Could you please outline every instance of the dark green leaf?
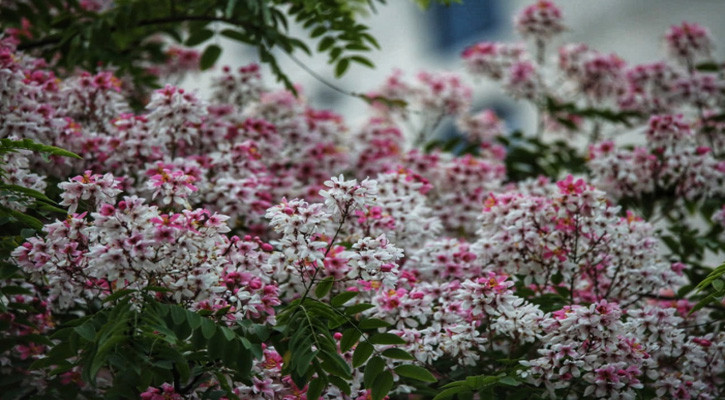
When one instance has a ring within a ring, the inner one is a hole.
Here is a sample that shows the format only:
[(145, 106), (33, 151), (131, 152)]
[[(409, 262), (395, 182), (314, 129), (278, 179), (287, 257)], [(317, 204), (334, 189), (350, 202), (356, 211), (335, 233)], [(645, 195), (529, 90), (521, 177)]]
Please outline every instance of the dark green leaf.
[(223, 358), (227, 346), (227, 341), (221, 331), (217, 331), (215, 335), (207, 341), (207, 348), (209, 356), (213, 359), (219, 360)]
[(187, 321), (192, 330), (195, 330), (201, 326), (202, 322), (202, 317), (198, 314), (194, 312), (189, 311), (187, 317)]
[(360, 321), (359, 326), (360, 329), (365, 330), (375, 329), (385, 327), (389, 327), (390, 323), (387, 322), (380, 319), (372, 318), (371, 318)]
[(184, 45), (191, 47), (196, 46), (208, 40), (214, 36), (214, 32), (208, 29), (200, 29), (200, 30), (193, 32), (185, 42)]
[(202, 54), (200, 61), (200, 69), (204, 70), (208, 69), (213, 66), (221, 54), (222, 50), (218, 45), (212, 44), (207, 47)]
[(365, 388), (370, 388), (373, 383), (375, 379), (383, 370), (385, 366), (385, 362), (382, 358), (378, 356), (374, 356), (369, 360), (365, 366), (363, 380)]
[(395, 372), (399, 375), (405, 377), (414, 379), (425, 382), (436, 382), (437, 380), (429, 371), (421, 367), (413, 365), (401, 365), (395, 368)]
[(221, 31), (221, 35), (229, 38), (236, 41), (249, 44), (254, 44), (253, 40), (251, 39), (249, 35), (243, 32), (230, 29), (225, 29)]
[(413, 356), (407, 352), (401, 349), (395, 348), (390, 348), (390, 349), (383, 350), (382, 355), (388, 358), (394, 359), (407, 360), (414, 360)]
[(348, 379), (352, 378), (349, 365), (345, 361), (339, 354), (330, 352), (324, 350), (318, 354), (318, 357), (324, 361), (321, 364), (321, 366), (324, 370), (333, 375)]
[(90, 342), (94, 340), (96, 335), (96, 329), (90, 321), (78, 326), (74, 327), (73, 330), (77, 333), (84, 339)]
[(370, 68), (374, 68), (375, 67), (373, 63), (368, 59), (364, 57), (360, 56), (353, 56), (349, 57), (350, 60), (355, 62), (366, 66)]
[(53, 201), (44, 194), (38, 191), (18, 185), (0, 183), (0, 190), (5, 190), (22, 194), (29, 197), (48, 202), (55, 204)]
[(393, 386), (393, 378), (392, 374), (388, 371), (382, 371), (376, 378), (371, 388), (371, 394), (372, 400), (382, 400), (389, 392)]
[(358, 292), (350, 291), (346, 291), (335, 296), (331, 299), (330, 304), (334, 307), (339, 307), (358, 295)]
[(350, 349), (357, 343), (361, 336), (361, 334), (359, 330), (355, 328), (349, 328), (344, 331), (342, 337), (340, 341), (340, 349), (343, 353)]
[(722, 264), (708, 274), (709, 275), (696, 286), (699, 291), (705, 288), (709, 285), (715, 280), (719, 278), (725, 274), (725, 264)]
[(310, 351), (307, 353), (301, 353), (297, 352), (292, 355), (292, 362), (291, 364), (295, 366), (295, 370), (300, 376), (304, 376), (307, 372), (312, 366), (312, 360), (317, 356), (318, 352), (316, 351)]
[(216, 324), (212, 321), (206, 318), (202, 319), (202, 321), (201, 328), (203, 336), (203, 337), (207, 339), (211, 339), (215, 334), (216, 330)]
[(356, 304), (345, 308), (345, 313), (348, 315), (354, 315), (356, 314), (375, 307), (374, 305), (367, 303), (359, 303), (361, 304)]
[(498, 382), (505, 385), (512, 386), (517, 386), (521, 385), (521, 382), (513, 377), (509, 376), (506, 376), (501, 378)]
[(330, 276), (317, 283), (315, 290), (315, 296), (318, 298), (322, 298), (328, 294), (332, 287), (334, 283), (334, 277)]
[(329, 36), (325, 37), (319, 42), (318, 47), (318, 51), (320, 52), (324, 52), (334, 44), (334, 38)]
[(171, 317), (174, 323), (174, 324), (179, 325), (184, 324), (186, 321), (187, 314), (185, 309), (181, 308), (180, 306), (172, 305), (170, 307), (170, 311)]
[(307, 391), (306, 396), (308, 400), (318, 400), (322, 392), (326, 388), (327, 383), (324, 379), (317, 377), (319, 378), (314, 379), (309, 383)]
[(336, 386), (345, 394), (349, 396), (351, 394), (351, 390), (350, 386), (347, 382), (347, 381), (339, 377), (330, 375), (332, 376), (329, 376), (330, 382), (334, 384)]
[(364, 364), (367, 359), (371, 356), (375, 348), (370, 344), (366, 342), (360, 342), (357, 346), (353, 354), (352, 363), (354, 369)]
[(392, 345), (402, 345), (406, 344), (405, 340), (404, 340), (399, 336), (395, 334), (389, 333), (378, 333), (372, 335), (368, 340), (371, 344)]
[(343, 58), (338, 61), (338, 62), (335, 69), (335, 76), (338, 78), (342, 77), (345, 73), (349, 67), (350, 62), (350, 58)]
[(37, 231), (41, 231), (43, 227), (43, 223), (36, 218), (18, 211), (9, 208), (4, 206), (0, 205), (0, 215), (8, 215), (17, 221)]

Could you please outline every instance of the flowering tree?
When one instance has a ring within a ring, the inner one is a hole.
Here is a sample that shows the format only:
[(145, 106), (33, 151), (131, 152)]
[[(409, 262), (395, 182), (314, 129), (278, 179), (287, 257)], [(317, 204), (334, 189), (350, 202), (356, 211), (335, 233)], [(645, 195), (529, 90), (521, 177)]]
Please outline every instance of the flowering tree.
[[(497, 80), (512, 97), (534, 104), (540, 117), (536, 133), (509, 132), (492, 110), (471, 111), (472, 91), (461, 75), (423, 72), (411, 79), (398, 71), (368, 95), (370, 118), (362, 126), (351, 128), (335, 112), (316, 109), (291, 91), (266, 88), (257, 65), (221, 71), (208, 100), (170, 84), (153, 92), (141, 111), (134, 112), (124, 78), (109, 71), (74, 71), (60, 79), (45, 62), (18, 49), (18, 28), (0, 38), (0, 121), (3, 236), (0, 290), (0, 387), (7, 398), (141, 398), (380, 399), (414, 393), (425, 398), (683, 398), (714, 399), (724, 397), (725, 347), (722, 268), (705, 266), (707, 251), (717, 256), (724, 248), (722, 65), (711, 58), (712, 41), (706, 29), (688, 22), (670, 29), (665, 36), (672, 61), (630, 66), (614, 55), (604, 55), (581, 44), (564, 44), (552, 55), (555, 37), (565, 29), (560, 10), (549, 1), (540, 1), (518, 13), (515, 22), (523, 44), (479, 43), (463, 52), (463, 64), (473, 78)], [(445, 118), (454, 119), (463, 137), (444, 141), (432, 133)], [(616, 140), (622, 132), (644, 132), (643, 146), (624, 146)], [(179, 73), (165, 64), (155, 65), (162, 75)]]

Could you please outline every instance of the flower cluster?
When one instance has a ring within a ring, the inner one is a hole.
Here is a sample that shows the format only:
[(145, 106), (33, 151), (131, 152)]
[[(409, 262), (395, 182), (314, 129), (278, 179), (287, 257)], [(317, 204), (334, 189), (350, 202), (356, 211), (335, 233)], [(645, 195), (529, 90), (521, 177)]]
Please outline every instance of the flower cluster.
[[(111, 295), (130, 288), (135, 306), (149, 290), (157, 300), (213, 317), (223, 328), (236, 328), (244, 321), (272, 327), (286, 315), (278, 310), (308, 300), (320, 306), (341, 293), (357, 294), (339, 310), (356, 310), (344, 327), (329, 325), (329, 346), (310, 345), (314, 353), (333, 353), (349, 364), (374, 330), (349, 343), (349, 326), (369, 317), (385, 321), (418, 365), (432, 367), (445, 383), (475, 371), (516, 380), (525, 388), (548, 398), (722, 398), (725, 369), (725, 335), (715, 313), (694, 306), (700, 294), (682, 295), (692, 283), (697, 255), (665, 249), (667, 223), (687, 225), (690, 221), (673, 212), (706, 204), (710, 211), (724, 202), (723, 78), (694, 67), (711, 55), (712, 43), (706, 29), (686, 23), (667, 32), (666, 41), (677, 63), (661, 62), (629, 66), (616, 55), (600, 53), (581, 44), (564, 44), (553, 59), (546, 58), (552, 38), (565, 29), (560, 10), (549, 1), (539, 1), (516, 16), (516, 29), (536, 46), (530, 55), (524, 44), (479, 43), (463, 51), (464, 66), (473, 76), (497, 80), (512, 96), (533, 102), (541, 111), (541, 138), (530, 141), (546, 149), (552, 125), (566, 126), (572, 136), (591, 131), (586, 161), (547, 168), (545, 153), (524, 164), (541, 167), (518, 182), (515, 157), (520, 136), (506, 137), (506, 124), (491, 110), (471, 111), (472, 91), (457, 74), (422, 72), (409, 81), (398, 71), (377, 91), (366, 95), (373, 115), (360, 126), (348, 127), (343, 117), (331, 111), (315, 109), (301, 96), (285, 90), (266, 90), (258, 65), (222, 69), (208, 101), (171, 84), (154, 92), (144, 110), (132, 113), (122, 81), (109, 72), (79, 72), (61, 80), (41, 62), (16, 52), (14, 40), (0, 39), (0, 138), (27, 138), (76, 151), (83, 160), (51, 158), (49, 163), (27, 152), (3, 154), (2, 182), (56, 195), (51, 182), (59, 182), (59, 202), (70, 214), (58, 221), (44, 214), (42, 235), (28, 237), (11, 255), (27, 279), (1, 279), (0, 288), (18, 284), (23, 294), (0, 297), (0, 304), (27, 304), (40, 310), (37, 315), (23, 315), (38, 331), (22, 326), (12, 313), (0, 313), (0, 322), (19, 337), (50, 332), (61, 319), (86, 315)], [(306, 398), (309, 386), (299, 387), (289, 375), (287, 343), (259, 337), (249, 381), (224, 381), (239, 398)], [(223, 378), (200, 375), (196, 384), (186, 388), (165, 378), (136, 388), (143, 399), (203, 396)], [(42, 396), (46, 373), (14, 369), (14, 361), (45, 358), (48, 346), (30, 340), (0, 354), (0, 367), (38, 385)], [(324, 390), (324, 398), (363, 399), (373, 396), (363, 370), (353, 368), (347, 378), (350, 394), (333, 385)], [(463, 155), (438, 150), (433, 134), (444, 118), (453, 119), (462, 134)], [(660, 209), (662, 226), (646, 221), (648, 205), (661, 197), (676, 200)], [(198, 53), (172, 49), (185, 71), (198, 63)], [(618, 133), (643, 131), (641, 145), (623, 146)], [(714, 237), (725, 223), (725, 208), (704, 216), (715, 222)], [(78, 369), (71, 369), (58, 378), (83, 387)], [(23, 212), (27, 203), (3, 198), (0, 206)], [(81, 6), (97, 11), (113, 5), (104, 1), (86, 1)], [(385, 357), (383, 369), (395, 372), (401, 361)], [(709, 237), (703, 241), (715, 252), (723, 239)], [(570, 165), (587, 178), (577, 178), (562, 171)], [(374, 343), (377, 357), (392, 345)], [(500, 359), (518, 360), (514, 368), (501, 365)], [(398, 393), (417, 389), (400, 383)], [(396, 339), (384, 334), (371, 341)], [(165, 76), (181, 71), (160, 69)]]
[[(403, 256), (402, 250), (391, 244), (383, 233), (376, 237), (370, 237), (370, 229), (363, 230), (355, 227), (346, 227), (356, 214), (365, 213), (380, 207), (375, 199), (377, 182), (373, 180), (365, 180), (359, 183), (355, 180), (346, 180), (341, 176), (324, 182), (329, 189), (320, 191), (320, 195), (325, 199), (324, 203), (311, 203), (298, 199), (284, 202), (267, 210), (266, 216), (270, 221), (271, 228), (282, 235), (272, 243), (281, 250), (274, 254), (271, 263), (288, 277), (290, 286), (298, 288), (313, 279), (320, 273), (324, 276), (334, 276), (341, 280), (383, 281), (387, 287), (393, 287), (398, 277), (397, 260)], [(342, 239), (341, 235), (354, 242), (347, 251), (333, 245)]]
[(524, 37), (533, 37), (539, 40), (547, 40), (565, 30), (561, 10), (550, 1), (541, 0), (527, 7), (517, 14), (514, 21), (517, 31)]
[(618, 208), (608, 205), (604, 192), (595, 189), (580, 179), (575, 180), (571, 175), (566, 179), (557, 183), (558, 192), (552, 197), (541, 197), (512, 192), (489, 196), (481, 218), (480, 239), (474, 244), (476, 251), (484, 261), (504, 273), (523, 277), (524, 283), (543, 293), (563, 287), (575, 301), (592, 301), (606, 299), (627, 304), (637, 301), (643, 293), (653, 293), (660, 289), (673, 287), (678, 283), (676, 275), (664, 261), (659, 259), (657, 242), (649, 225), (631, 213), (626, 218), (618, 217)]
[(111, 173), (107, 173), (101, 176), (100, 174), (94, 174), (90, 171), (85, 171), (83, 175), (79, 175), (72, 178), (67, 182), (63, 182), (58, 185), (63, 191), (61, 195), (62, 200), (60, 204), (67, 207), (70, 213), (74, 213), (77, 209), (81, 201), (87, 201), (90, 205), (89, 209), (95, 209), (104, 204), (114, 203), (116, 196), (122, 192), (122, 187), (123, 183), (122, 179), (114, 177)]
[(612, 142), (603, 142), (590, 147), (589, 166), (594, 177), (593, 183), (617, 197), (639, 197), (657, 191), (672, 191), (677, 195), (689, 200), (721, 194), (725, 177), (725, 165), (713, 157), (710, 147), (698, 145), (689, 124), (680, 116), (663, 115), (651, 117), (647, 131), (647, 147), (636, 147), (632, 150), (616, 148)]
[(713, 48), (712, 38), (709, 30), (695, 23), (684, 22), (680, 25), (672, 26), (668, 31), (665, 36), (668, 52), (679, 61), (687, 64), (691, 68), (693, 63), (700, 57), (708, 58)]

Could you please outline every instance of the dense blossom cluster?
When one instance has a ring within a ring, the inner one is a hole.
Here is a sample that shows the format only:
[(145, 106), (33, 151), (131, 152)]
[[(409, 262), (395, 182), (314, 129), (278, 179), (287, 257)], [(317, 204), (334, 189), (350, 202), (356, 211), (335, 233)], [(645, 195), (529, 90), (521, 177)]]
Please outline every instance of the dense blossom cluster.
[(689, 200), (723, 194), (724, 189), (725, 165), (714, 157), (709, 146), (699, 146), (689, 124), (680, 116), (661, 115), (651, 117), (646, 134), (647, 140), (647, 147), (639, 146), (631, 149), (617, 148), (611, 140), (590, 146), (590, 166), (595, 184), (616, 196), (638, 197), (658, 190), (673, 191), (677, 195)]
[[(722, 129), (722, 79), (696, 69), (694, 63), (709, 58), (712, 45), (706, 29), (687, 22), (667, 32), (667, 45), (678, 64), (658, 63), (629, 66), (617, 56), (601, 54), (579, 43), (561, 46), (554, 61), (546, 58), (554, 37), (564, 30), (561, 11), (549, 1), (540, 1), (522, 11), (515, 20), (517, 30), (537, 47), (532, 56), (524, 44), (479, 43), (463, 51), (463, 63), (472, 76), (497, 80), (514, 97), (540, 104), (572, 98), (580, 106), (604, 105), (632, 117), (631, 124), (644, 130), (644, 145), (622, 146), (614, 135), (625, 125), (589, 120), (577, 124), (578, 131), (593, 131), (583, 178), (566, 175), (509, 181), (505, 147), (495, 143), (507, 133), (505, 123), (491, 110), (471, 110), (472, 91), (457, 74), (421, 72), (411, 83), (398, 71), (369, 96), (372, 116), (360, 127), (348, 127), (340, 115), (311, 107), (301, 95), (265, 89), (258, 65), (222, 70), (208, 100), (171, 84), (153, 92), (144, 110), (133, 113), (119, 79), (107, 71), (58, 79), (42, 62), (17, 52), (13, 38), (0, 39), (0, 138), (27, 138), (78, 152), (82, 161), (52, 157), (49, 164), (28, 152), (2, 155), (2, 183), (43, 191), (57, 181), (59, 203), (70, 212), (65, 219), (47, 220), (42, 235), (30, 237), (13, 252), (14, 261), (29, 278), (15, 302), (38, 304), (43, 312), (32, 317), (40, 332), (48, 332), (62, 313), (86, 314), (90, 306), (123, 289), (162, 288), (157, 298), (194, 310), (219, 312), (229, 324), (246, 319), (274, 326), (279, 307), (309, 294), (319, 282), (333, 277), (332, 291), (321, 300), (349, 291), (359, 293), (347, 306), (372, 304), (358, 315), (387, 321), (419, 365), (434, 366), (441, 379), (469, 368), (496, 376), (501, 358), (516, 360), (515, 378), (547, 398), (634, 398), (646, 392), (661, 398), (714, 399), (725, 396), (725, 331), (705, 310), (693, 311), (693, 302), (673, 295), (690, 282), (683, 261), (667, 256), (654, 225), (616, 202), (669, 193), (684, 202), (718, 199), (725, 194)], [(264, 342), (261, 358), (254, 362), (252, 382), (226, 382), (240, 398), (305, 398), (308, 387), (297, 387), (283, 367), (286, 355)], [(463, 155), (425, 148), (443, 118), (452, 118), (473, 150)], [(0, 353), (0, 369), (11, 370), (13, 358), (42, 359), (47, 348), (31, 343)], [(324, 398), (367, 398), (363, 371), (352, 369), (350, 396), (330, 386)], [(166, 383), (141, 392), (142, 399), (183, 398), (174, 384)], [(173, 49), (181, 69), (159, 69), (165, 76), (194, 68), (199, 54)], [(582, 117), (565, 110), (540, 110), (551, 120)], [(61, 379), (89, 388), (74, 369)], [(86, 1), (83, 6), (97, 11), (110, 6), (107, 1)], [(26, 209), (16, 199), (0, 199), (0, 206)], [(712, 222), (725, 227), (724, 208), (712, 214)], [(42, 387), (44, 376), (39, 372), (27, 376)], [(350, 362), (355, 346), (340, 355)], [(218, 385), (217, 376), (199, 387)], [(398, 366), (398, 361), (386, 360), (386, 369)], [(32, 334), (14, 325), (17, 335)], [(401, 392), (415, 389), (401, 384)]]
[(676, 276), (663, 261), (659, 260), (657, 244), (650, 226), (631, 213), (625, 218), (618, 216), (618, 208), (608, 205), (604, 193), (595, 189), (580, 179), (574, 180), (571, 175), (566, 179), (557, 183), (558, 193), (550, 197), (542, 197), (513, 192), (489, 196), (480, 220), (479, 240), (475, 242), (474, 247), (480, 258), (506, 274), (524, 277), (524, 283), (543, 293), (557, 286), (566, 288), (575, 302), (588, 302), (605, 299), (614, 300), (622, 304), (632, 304), (642, 293), (655, 293), (659, 290), (673, 287), (677, 282)]

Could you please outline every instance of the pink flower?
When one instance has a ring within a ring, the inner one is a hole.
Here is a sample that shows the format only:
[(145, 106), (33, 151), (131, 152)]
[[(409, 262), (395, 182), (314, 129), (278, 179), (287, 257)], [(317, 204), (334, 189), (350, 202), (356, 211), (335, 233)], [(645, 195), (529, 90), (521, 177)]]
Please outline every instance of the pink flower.
[(683, 63), (690, 64), (695, 61), (697, 56), (709, 57), (713, 48), (712, 38), (709, 30), (696, 23), (681, 22), (683, 24), (673, 26), (668, 30), (665, 36), (668, 50), (672, 56)]
[(582, 194), (586, 186), (585, 182), (581, 179), (574, 180), (573, 176), (570, 173), (564, 180), (557, 182), (557, 186), (562, 194)]
[(564, 31), (565, 27), (562, 22), (563, 18), (560, 9), (550, 1), (541, 0), (525, 8), (515, 17), (514, 21), (517, 31), (524, 37), (532, 37), (539, 40), (547, 40), (556, 35)]

